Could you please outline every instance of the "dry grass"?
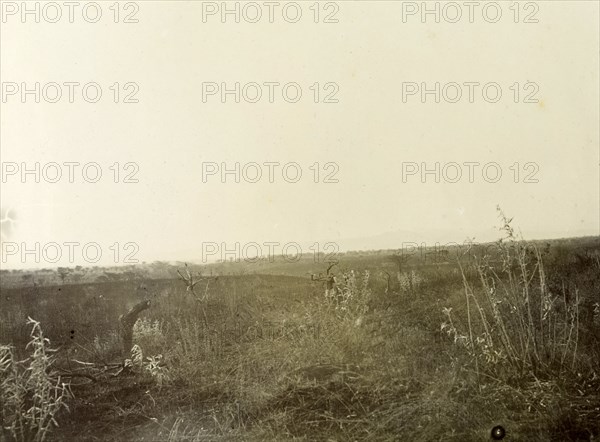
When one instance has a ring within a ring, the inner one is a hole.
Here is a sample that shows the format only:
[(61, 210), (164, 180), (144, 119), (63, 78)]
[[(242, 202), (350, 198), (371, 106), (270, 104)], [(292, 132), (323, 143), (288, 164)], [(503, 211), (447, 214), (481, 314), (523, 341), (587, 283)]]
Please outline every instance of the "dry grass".
[(50, 355), (52, 351), (49, 347), (49, 342), (43, 335), (39, 322), (28, 317), (27, 324), (31, 326), (31, 339), (27, 346), (31, 351), (31, 355), (25, 360), (17, 361), (12, 347), (8, 346), (0, 346), (0, 402), (2, 406), (0, 417), (1, 433), (16, 441), (31, 441), (40, 442), (46, 440), (53, 427), (58, 425), (55, 417), (63, 408), (67, 408), (66, 401), (70, 396), (69, 386), (61, 382), (60, 376), (51, 371), (52, 359)]
[[(600, 341), (598, 313), (600, 267), (593, 258), (572, 263), (577, 250), (552, 255), (535, 244), (519, 241), (511, 230), (490, 256), (472, 261), (463, 256), (457, 265), (403, 263), (403, 275), (396, 286), (365, 273), (369, 266), (344, 271), (343, 285), (336, 299), (325, 299), (323, 285), (299, 278), (252, 276), (220, 278), (196, 297), (178, 280), (156, 292), (152, 308), (134, 327), (135, 368), (126, 375), (76, 389), (71, 413), (60, 413), (57, 418), (66, 424), (55, 433), (58, 440), (161, 440), (174, 442), (214, 440), (341, 441), (470, 441), (489, 440), (492, 427), (501, 424), (508, 430), (507, 440), (546, 441), (590, 440), (600, 434), (600, 381), (598, 368)], [(93, 360), (110, 359), (113, 337), (108, 331), (82, 345)], [(394, 272), (393, 263), (385, 272)]]

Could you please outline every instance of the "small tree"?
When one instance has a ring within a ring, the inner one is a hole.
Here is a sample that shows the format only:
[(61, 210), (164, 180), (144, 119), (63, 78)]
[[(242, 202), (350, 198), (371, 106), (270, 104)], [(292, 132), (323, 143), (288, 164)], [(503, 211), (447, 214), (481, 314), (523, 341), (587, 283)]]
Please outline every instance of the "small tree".
[(386, 287), (384, 292), (386, 295), (392, 292), (391, 283), (391, 274), (388, 272), (384, 270), (382, 270), (381, 273), (384, 277), (386, 281)]
[(327, 269), (324, 276), (321, 272), (317, 275), (311, 273), (311, 280), (316, 281), (325, 282), (325, 296), (327, 300), (333, 299), (337, 293), (337, 281), (335, 275), (331, 271), (334, 266), (338, 265), (339, 261), (329, 261)]
[[(208, 295), (208, 290), (211, 280), (217, 281), (218, 276), (212, 277), (203, 277), (199, 271), (195, 276), (191, 273), (187, 264), (188, 263), (184, 263), (185, 267), (185, 275), (179, 269), (177, 272), (180, 278), (186, 285), (186, 290), (192, 294), (193, 296), (200, 304), (204, 319), (205, 324), (208, 328), (208, 322), (206, 314), (204, 308), (203, 303), (206, 299)], [(196, 293), (196, 289), (195, 288), (197, 284), (205, 281), (206, 283), (203, 294), (200, 298), (200, 295)]]
[(396, 265), (397, 269), (397, 274), (401, 274), (402, 270), (403, 270), (405, 265), (408, 261), (409, 257), (408, 255), (404, 254), (403, 250), (399, 250), (389, 257), (392, 262)]
[(57, 269), (57, 273), (60, 279), (61, 279), (61, 283), (64, 284), (67, 277), (72, 271), (71, 269), (64, 267), (60, 267)]

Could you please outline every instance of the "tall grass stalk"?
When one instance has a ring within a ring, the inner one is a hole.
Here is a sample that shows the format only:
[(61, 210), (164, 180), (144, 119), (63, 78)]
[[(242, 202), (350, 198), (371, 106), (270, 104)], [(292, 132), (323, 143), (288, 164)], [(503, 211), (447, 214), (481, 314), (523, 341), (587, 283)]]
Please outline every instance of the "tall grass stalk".
[(71, 395), (69, 385), (62, 382), (60, 376), (54, 375), (51, 369), (53, 359), (50, 355), (53, 351), (49, 347), (49, 340), (44, 337), (39, 322), (28, 317), (27, 324), (32, 325), (31, 339), (27, 346), (31, 351), (31, 355), (24, 360), (17, 362), (13, 346), (0, 345), (0, 402), (2, 406), (0, 421), (3, 432), (8, 432), (11, 438), (18, 441), (29, 441), (40, 442), (45, 440), (49, 434), (53, 426), (59, 426), (55, 418), (62, 408), (68, 409), (66, 401)]
[(463, 344), (473, 358), (478, 378), (481, 367), (490, 375), (515, 378), (532, 377), (545, 377), (576, 369), (578, 360), (579, 320), (579, 296), (576, 290), (573, 302), (568, 302), (563, 292), (564, 304), (559, 306), (558, 297), (549, 291), (541, 254), (535, 245), (517, 238), (509, 220), (500, 212), (506, 237), (497, 242), (497, 261), (491, 256), (476, 257), (475, 264), (477, 278), (468, 279), (461, 263), (459, 265), (464, 285), (466, 326), (461, 328), (460, 321), (452, 321), (450, 308), (443, 310), (451, 321), (442, 325), (442, 329), (454, 337), (455, 342)]

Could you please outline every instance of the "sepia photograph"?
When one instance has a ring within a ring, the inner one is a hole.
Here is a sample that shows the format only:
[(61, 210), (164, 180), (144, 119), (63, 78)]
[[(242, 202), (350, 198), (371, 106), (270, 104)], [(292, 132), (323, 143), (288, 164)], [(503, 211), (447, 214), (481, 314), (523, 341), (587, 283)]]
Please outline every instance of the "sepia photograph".
[(72, 1), (0, 0), (0, 442), (262, 442), (512, 442), (600, 442), (600, 0), (505, 0), (491, 1), (311, 0), (285, 1), (120, 0)]

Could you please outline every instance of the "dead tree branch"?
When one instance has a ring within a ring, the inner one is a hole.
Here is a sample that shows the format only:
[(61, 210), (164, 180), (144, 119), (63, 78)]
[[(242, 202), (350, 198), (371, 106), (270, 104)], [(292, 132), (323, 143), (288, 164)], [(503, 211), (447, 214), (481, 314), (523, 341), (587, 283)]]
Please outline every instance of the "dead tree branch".
[(120, 316), (119, 320), (120, 324), (123, 347), (123, 356), (127, 357), (132, 348), (133, 330), (134, 325), (138, 318), (141, 312), (149, 308), (151, 304), (151, 300), (147, 300), (140, 302), (133, 307), (125, 314)]

